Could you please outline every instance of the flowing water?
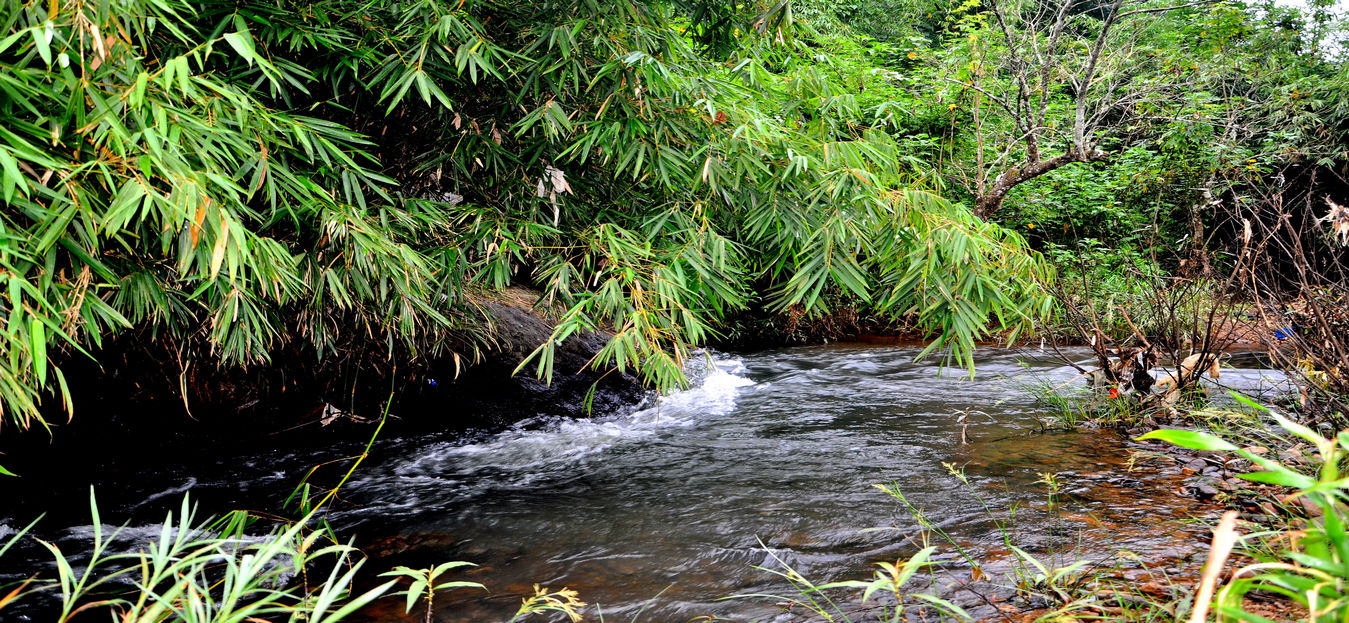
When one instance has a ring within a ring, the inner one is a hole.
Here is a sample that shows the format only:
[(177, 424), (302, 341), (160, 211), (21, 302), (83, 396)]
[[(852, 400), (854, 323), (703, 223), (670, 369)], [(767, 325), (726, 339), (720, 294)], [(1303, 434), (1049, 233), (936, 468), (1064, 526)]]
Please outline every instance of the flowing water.
[[(341, 493), (345, 502), (331, 519), (341, 533), (356, 536), (379, 568), (463, 560), (481, 565), (457, 577), (487, 584), (492, 592), (458, 591), (437, 599), (437, 621), (506, 621), (534, 584), (575, 588), (610, 620), (685, 620), (708, 615), (770, 620), (780, 610), (771, 598), (720, 599), (735, 594), (784, 591), (781, 581), (767, 570), (786, 564), (816, 582), (866, 578), (870, 563), (912, 555), (923, 533), (909, 510), (872, 485), (891, 482), (965, 550), (988, 560), (1006, 559), (1005, 537), (1047, 559), (1079, 557), (1110, 561), (1121, 548), (1172, 563), (1202, 549), (1203, 528), (1188, 518), (1211, 516), (1214, 508), (1174, 494), (1182, 479), (1178, 468), (1129, 470), (1129, 449), (1118, 435), (1102, 432), (1042, 432), (1044, 412), (1023, 388), (1032, 378), (1070, 384), (1077, 372), (1043, 352), (985, 349), (978, 358), (978, 377), (915, 358), (917, 348), (838, 345), (706, 357), (696, 368), (694, 387), (624, 416), (600, 420), (531, 421), (501, 433), (463, 438), (418, 437), (383, 440)], [(198, 469), (171, 466), (131, 479), (112, 477), (101, 495), (107, 516), (153, 521), (187, 491), (220, 507), (274, 508), (310, 466), (333, 456), (275, 450)], [(44, 500), (20, 500), (20, 507), (0, 507), (0, 531), (30, 517)], [(1267, 372), (1225, 369), (1223, 383), (1248, 389), (1268, 383)], [(0, 579), (17, 564), (37, 565), (42, 555), (31, 548), (0, 562)], [(1053, 474), (1064, 489), (1062, 503), (1049, 512), (1043, 474)], [(72, 551), (87, 537), (88, 527), (47, 534)], [(372, 619), (398, 619), (402, 604), (388, 600), (366, 614)], [(940, 556), (955, 574), (966, 568), (953, 547), (944, 547)], [(950, 474), (948, 465), (965, 470), (968, 486)]]

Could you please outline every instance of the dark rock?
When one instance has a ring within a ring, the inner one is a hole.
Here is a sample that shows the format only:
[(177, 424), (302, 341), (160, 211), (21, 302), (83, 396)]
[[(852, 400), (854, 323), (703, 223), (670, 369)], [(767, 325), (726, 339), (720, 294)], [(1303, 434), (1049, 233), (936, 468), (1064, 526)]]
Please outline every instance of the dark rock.
[(403, 417), (428, 418), (451, 426), (500, 427), (533, 417), (580, 417), (610, 415), (635, 407), (650, 393), (634, 376), (607, 369), (589, 367), (597, 352), (606, 344), (608, 336), (586, 332), (571, 336), (555, 349), (552, 379), (541, 379), (536, 376), (536, 364), (532, 361), (517, 373), (515, 369), (552, 336), (555, 324), (529, 306), (530, 294), (513, 291), (513, 297), (486, 301), (481, 305), (493, 335), (493, 344), (481, 361), (461, 371), (459, 362), (446, 358), (430, 363), (427, 373), (428, 383), (418, 384), (416, 394), (403, 396), (398, 408)]

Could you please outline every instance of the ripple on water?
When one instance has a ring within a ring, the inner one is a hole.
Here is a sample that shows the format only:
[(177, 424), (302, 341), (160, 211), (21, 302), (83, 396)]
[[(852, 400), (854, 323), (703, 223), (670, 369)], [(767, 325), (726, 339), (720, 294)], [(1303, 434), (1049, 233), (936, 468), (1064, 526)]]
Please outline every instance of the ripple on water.
[[(576, 588), (584, 600), (602, 605), (606, 618), (679, 621), (710, 614), (746, 619), (771, 618), (777, 611), (771, 600), (719, 599), (730, 594), (783, 591), (773, 574), (753, 567), (786, 563), (816, 581), (865, 578), (872, 562), (910, 556), (920, 544), (920, 527), (909, 511), (871, 485), (892, 482), (935, 524), (997, 571), (1009, 563), (999, 522), (1009, 521), (1017, 542), (1041, 555), (1109, 557), (1125, 546), (1152, 557), (1182, 558), (1202, 545), (1188, 516), (1210, 513), (1206, 506), (1173, 496), (1179, 477), (1126, 469), (1127, 449), (1117, 436), (1094, 433), (1033, 434), (1039, 409), (1022, 386), (1033, 376), (1070, 384), (1078, 372), (1043, 352), (980, 350), (977, 376), (930, 361), (915, 362), (916, 348), (834, 345), (709, 358), (694, 374), (695, 385), (626, 416), (592, 420), (534, 419), (497, 434), (452, 441), (432, 437), (382, 440), (342, 492), (346, 504), (333, 518), (337, 529), (356, 535), (376, 559), (368, 569), (403, 564), (419, 567), (455, 559), (478, 563), (463, 577), (489, 585), (493, 592), (457, 591), (436, 599), (440, 622), (507, 620), (535, 583)], [(323, 458), (277, 450), (235, 460), (206, 477), (172, 471), (146, 481), (136, 500), (155, 495), (154, 505), (172, 502), (181, 490), (224, 490), (235, 507), (260, 507), (289, 493), (298, 475)], [(1225, 370), (1221, 382), (1245, 387), (1278, 386), (1280, 379), (1263, 370)], [(1047, 506), (1041, 473), (1055, 474), (1067, 493), (1053, 510)], [(383, 600), (368, 615), (373, 620), (396, 620), (403, 615), (399, 600)], [(952, 548), (938, 553), (954, 573), (968, 572)], [(971, 485), (962, 487), (943, 464), (963, 467)], [(968, 445), (961, 445), (960, 412), (968, 412)], [(0, 515), (1, 534), (21, 522)]]
[[(486, 566), (473, 577), (516, 599), (467, 595), (444, 601), (437, 620), (449, 622), (508, 616), (534, 581), (570, 586), (614, 617), (643, 611), (643, 618), (667, 620), (713, 614), (747, 619), (773, 613), (771, 602), (718, 599), (729, 594), (783, 590), (770, 573), (752, 568), (786, 563), (819, 582), (866, 577), (871, 562), (911, 555), (917, 548), (919, 525), (905, 509), (870, 485), (897, 482), (910, 500), (963, 547), (991, 559), (990, 569), (1009, 564), (1000, 522), (1009, 521), (1017, 543), (1037, 552), (1105, 558), (1126, 547), (1154, 556), (1183, 556), (1198, 546), (1197, 527), (1184, 520), (1212, 509), (1173, 495), (1179, 481), (1147, 471), (1127, 472), (1128, 450), (1117, 436), (1100, 433), (1031, 434), (1038, 411), (1031, 396), (1015, 387), (1031, 375), (1069, 383), (1078, 372), (1039, 352), (983, 351), (976, 379), (967, 372), (912, 360), (918, 349), (846, 345), (778, 350), (715, 360), (702, 384), (630, 417), (601, 422), (572, 422), (506, 433), (471, 447), (430, 447), (365, 480), (367, 514), (379, 515), (383, 496), (398, 496), (399, 478), (428, 473), (468, 474), (473, 484), (453, 494), (419, 489), (408, 512), (366, 524), (388, 533), (454, 535), (455, 539), (427, 539), (401, 548), (401, 558), (473, 560)], [(1056, 474), (1066, 493), (1051, 512), (1040, 474)], [(968, 445), (961, 445), (956, 413), (969, 409), (987, 414), (970, 417)], [(971, 485), (964, 489), (942, 464), (963, 466)], [(1236, 372), (1239, 382), (1259, 377)], [(527, 477), (528, 487), (509, 485)]]

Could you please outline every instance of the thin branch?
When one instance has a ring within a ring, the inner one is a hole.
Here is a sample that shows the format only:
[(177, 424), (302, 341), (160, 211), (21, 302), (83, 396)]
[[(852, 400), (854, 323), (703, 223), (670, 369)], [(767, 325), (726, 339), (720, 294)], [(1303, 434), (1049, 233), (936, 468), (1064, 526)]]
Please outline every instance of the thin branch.
[(1203, 0), (1201, 1), (1180, 5), (1134, 10), (1123, 13), (1117, 16), (1116, 20), (1135, 15), (1141, 14), (1165, 12), (1185, 8), (1208, 5), (1217, 4), (1220, 0)]
[(949, 78), (944, 77), (940, 78), (945, 81), (978, 91), (991, 99), (1010, 114), (1017, 114), (1007, 104), (1005, 100), (976, 85)]

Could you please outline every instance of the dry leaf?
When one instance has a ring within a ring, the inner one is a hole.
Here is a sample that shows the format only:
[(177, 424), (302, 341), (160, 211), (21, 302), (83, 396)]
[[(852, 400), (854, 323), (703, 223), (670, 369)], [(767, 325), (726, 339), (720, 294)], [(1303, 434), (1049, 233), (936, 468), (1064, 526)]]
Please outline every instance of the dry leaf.
[(210, 202), (209, 197), (204, 204), (198, 207), (190, 228), (190, 234), (191, 244), (194, 248), (198, 243), (200, 231), (206, 214), (207, 208)]
[(561, 194), (570, 194), (571, 189), (566, 181), (564, 171), (550, 166), (545, 169), (545, 173), (550, 180), (553, 192)]
[(1236, 523), (1238, 513), (1234, 511), (1227, 511), (1223, 515), (1213, 537), (1209, 554), (1204, 568), (1203, 575), (1195, 600), (1189, 623), (1204, 623), (1211, 605), (1219, 576), (1237, 540)]
[(1333, 237), (1337, 238), (1341, 246), (1349, 245), (1349, 208), (1335, 202), (1328, 196), (1324, 199), (1330, 208), (1330, 210), (1325, 217), (1319, 220), (1319, 222), (1328, 223), (1330, 231)]

